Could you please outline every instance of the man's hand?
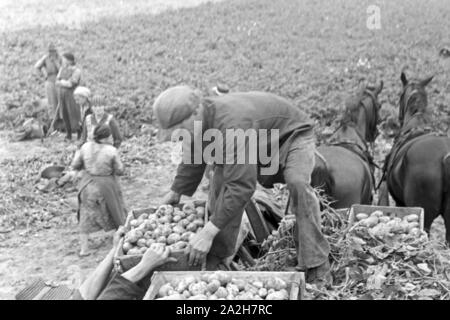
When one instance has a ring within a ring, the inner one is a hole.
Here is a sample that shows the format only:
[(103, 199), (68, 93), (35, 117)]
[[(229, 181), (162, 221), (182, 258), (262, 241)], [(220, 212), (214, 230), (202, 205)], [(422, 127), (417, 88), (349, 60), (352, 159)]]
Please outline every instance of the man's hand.
[(194, 266), (201, 264), (205, 259), (211, 248), (214, 239), (218, 232), (220, 231), (212, 222), (208, 222), (205, 226), (201, 231), (194, 235), (194, 237), (190, 240), (188, 248), (189, 252), (189, 265)]
[(113, 247), (116, 248), (118, 247), (119, 243), (121, 238), (125, 235), (126, 231), (124, 226), (120, 226), (116, 232), (114, 233), (113, 240)]
[(66, 87), (71, 87), (71, 82), (67, 80), (60, 80), (60, 82), (61, 86)]
[(168, 204), (172, 205), (177, 204), (180, 202), (181, 194), (178, 193), (171, 190), (165, 195), (162, 201), (163, 204)]

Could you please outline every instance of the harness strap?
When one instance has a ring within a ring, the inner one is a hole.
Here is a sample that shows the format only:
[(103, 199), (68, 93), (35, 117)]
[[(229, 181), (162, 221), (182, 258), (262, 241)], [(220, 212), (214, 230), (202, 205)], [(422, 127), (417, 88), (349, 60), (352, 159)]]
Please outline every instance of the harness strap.
[[(432, 131), (434, 130), (430, 127), (426, 127), (424, 128), (413, 128), (405, 132), (403, 136), (398, 136), (389, 154), (386, 156), (383, 168), (382, 176), (378, 186), (379, 187), (384, 180), (390, 175), (394, 166), (401, 160), (400, 156), (404, 157), (411, 146), (412, 146), (413, 142), (417, 142), (417, 139), (422, 138), (429, 135), (434, 135), (439, 136), (440, 134)], [(409, 143), (409, 146), (406, 150), (405, 148)]]
[(324, 156), (320, 153), (319, 153), (317, 149), (315, 151), (316, 156), (318, 156), (325, 164), (327, 168), (328, 166), (328, 165), (327, 161)]

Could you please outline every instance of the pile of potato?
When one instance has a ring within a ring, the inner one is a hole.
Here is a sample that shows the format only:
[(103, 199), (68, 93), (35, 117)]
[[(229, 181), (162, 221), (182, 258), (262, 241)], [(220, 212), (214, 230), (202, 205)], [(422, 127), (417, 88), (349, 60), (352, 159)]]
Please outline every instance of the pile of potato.
[(378, 210), (369, 215), (365, 213), (360, 213), (356, 215), (356, 218), (358, 226), (362, 226), (368, 228), (368, 232), (374, 237), (381, 240), (387, 237), (393, 237), (397, 235), (403, 235), (420, 236), (421, 232), (420, 228), (419, 217), (417, 214), (410, 214), (402, 218), (396, 217), (391, 217), (384, 215), (382, 211)]
[(253, 281), (234, 278), (224, 271), (217, 271), (213, 273), (206, 273), (196, 277), (194, 275), (188, 276), (181, 281), (177, 280), (165, 284), (161, 286), (157, 295), (157, 300), (289, 300), (288, 286), (285, 281), (277, 277), (274, 277), (264, 281), (255, 280)]
[(162, 243), (171, 247), (172, 250), (181, 250), (186, 248), (189, 241), (204, 225), (205, 208), (201, 206), (197, 207), (192, 203), (186, 203), (181, 209), (168, 205), (162, 205), (152, 214), (142, 214), (136, 219), (130, 221), (131, 230), (125, 235), (123, 247), (123, 252), (128, 255), (137, 255), (144, 254), (147, 249), (154, 243)]

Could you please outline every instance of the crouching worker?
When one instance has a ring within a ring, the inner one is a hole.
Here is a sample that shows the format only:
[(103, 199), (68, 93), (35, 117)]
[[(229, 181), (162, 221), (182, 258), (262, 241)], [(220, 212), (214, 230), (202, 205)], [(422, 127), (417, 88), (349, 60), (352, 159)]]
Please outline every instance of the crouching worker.
[[(265, 187), (273, 187), (274, 183), (285, 182), (290, 192), (292, 209), (296, 217), (297, 226), (296, 239), (298, 263), (297, 269), (305, 271), (308, 282), (330, 283), (329, 245), (321, 230), (320, 209), (318, 198), (310, 184), (315, 158), (315, 143), (313, 131), (313, 123), (306, 114), (283, 98), (270, 93), (260, 92), (236, 92), (219, 96), (203, 97), (197, 91), (185, 86), (178, 86), (166, 90), (158, 96), (153, 105), (153, 111), (161, 128), (159, 137), (162, 141), (183, 139), (183, 161), (179, 165), (171, 190), (165, 197), (164, 202), (170, 204), (179, 203), (181, 195), (192, 196), (202, 179), (207, 163), (212, 161), (215, 166), (209, 194), (210, 221), (189, 242), (189, 261), (194, 264), (200, 264), (206, 257), (207, 269), (212, 270), (218, 268), (234, 251), (244, 210), (255, 191), (257, 180)], [(211, 154), (209, 159), (204, 158), (208, 149)], [(239, 139), (243, 132), (245, 137)]]
[(168, 262), (176, 262), (176, 259), (169, 257), (170, 249), (162, 244), (155, 243), (146, 251), (141, 260), (137, 265), (123, 274), (113, 271), (114, 254), (118, 247), (120, 238), (126, 233), (122, 225), (114, 235), (113, 247), (104, 259), (82, 284), (79, 289), (74, 291), (72, 295), (72, 300), (141, 300), (145, 295), (147, 288), (142, 287), (140, 281), (158, 267)]
[(95, 128), (93, 134), (93, 141), (86, 142), (76, 153), (71, 165), (72, 170), (83, 170), (81, 179), (78, 184), (78, 217), (80, 232), (80, 237), (81, 247), (80, 256), (89, 255), (88, 244), (88, 234), (94, 232), (101, 230), (109, 231), (115, 229), (124, 224), (126, 217), (126, 211), (120, 188), (115, 176), (123, 174), (124, 167), (119, 157), (118, 150), (108, 143), (111, 133), (108, 125), (100, 125)]

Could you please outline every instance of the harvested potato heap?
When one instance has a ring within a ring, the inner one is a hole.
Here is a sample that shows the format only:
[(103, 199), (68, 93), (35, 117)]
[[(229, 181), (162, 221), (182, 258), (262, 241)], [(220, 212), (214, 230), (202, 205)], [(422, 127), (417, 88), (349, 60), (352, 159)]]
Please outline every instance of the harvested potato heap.
[(156, 300), (251, 300), (289, 300), (288, 286), (285, 281), (277, 277), (271, 278), (265, 281), (255, 280), (247, 280), (234, 278), (227, 273), (222, 271), (217, 271), (213, 273), (205, 273), (197, 277), (193, 276), (189, 276), (182, 280), (175, 280), (160, 287)]
[(136, 219), (130, 221), (131, 230), (125, 236), (123, 247), (124, 253), (128, 255), (138, 255), (142, 254), (154, 243), (162, 243), (167, 245), (173, 250), (181, 250), (186, 248), (188, 243), (192, 236), (204, 226), (205, 207), (196, 207), (191, 203), (186, 203), (182, 209), (168, 205), (162, 205), (152, 214), (142, 214)]
[[(378, 218), (377, 224), (374, 223), (376, 219), (364, 220), (370, 218), (368, 214), (355, 217), (356, 223), (349, 228), (347, 216), (328, 207), (323, 213), (324, 219), (322, 225), (324, 233), (330, 245), (331, 253), (331, 270), (333, 277), (333, 286), (329, 288), (318, 288), (314, 285), (306, 284), (305, 300), (318, 299), (331, 300), (354, 299), (390, 299), (394, 300), (437, 299), (445, 300), (450, 298), (450, 251), (445, 245), (429, 240), (425, 232), (415, 230), (419, 217), (411, 215), (399, 220), (394, 218), (380, 220), (379, 212), (375, 214)], [(291, 225), (282, 221), (280, 227), (269, 242), (270, 248), (268, 254), (257, 260), (257, 265), (249, 270), (262, 270), (283, 271), (289, 264), (289, 256), (296, 252), (293, 242), (293, 228), (285, 229)], [(387, 229), (383, 238), (377, 230), (376, 225)], [(383, 226), (389, 223), (389, 229)]]
[(384, 215), (382, 211), (377, 210), (370, 214), (362, 213), (357, 214), (355, 218), (357, 222), (352, 228), (367, 228), (369, 235), (379, 240), (384, 240), (388, 239), (401, 241), (408, 237), (419, 237), (422, 233), (420, 229), (419, 216), (416, 214), (410, 214), (402, 218), (396, 217), (391, 217)]

